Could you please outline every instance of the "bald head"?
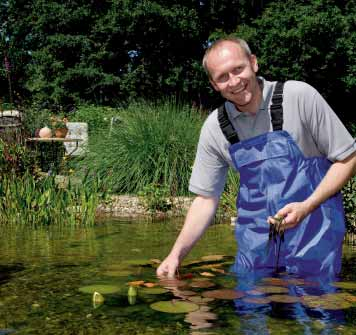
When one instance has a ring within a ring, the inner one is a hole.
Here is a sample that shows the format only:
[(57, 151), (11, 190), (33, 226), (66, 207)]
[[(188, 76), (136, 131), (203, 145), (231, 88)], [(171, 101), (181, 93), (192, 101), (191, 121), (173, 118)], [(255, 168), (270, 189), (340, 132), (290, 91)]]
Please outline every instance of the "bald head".
[(203, 59), (202, 64), (205, 71), (209, 77), (210, 78), (211, 76), (209, 70), (209, 66), (208, 62), (209, 56), (212, 52), (217, 52), (221, 49), (222, 49), (227, 45), (232, 44), (237, 46), (242, 49), (242, 50), (248, 58), (252, 55), (251, 51), (246, 41), (242, 39), (236, 38), (230, 37), (232, 38), (222, 38), (212, 43), (206, 50)]

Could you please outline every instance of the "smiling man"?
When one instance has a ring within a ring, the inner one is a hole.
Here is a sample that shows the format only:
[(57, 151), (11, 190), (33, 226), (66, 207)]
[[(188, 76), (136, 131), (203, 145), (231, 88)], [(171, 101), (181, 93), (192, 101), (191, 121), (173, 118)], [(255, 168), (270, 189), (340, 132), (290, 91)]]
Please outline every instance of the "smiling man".
[(356, 172), (356, 143), (322, 96), (310, 85), (299, 81), (271, 82), (256, 76), (258, 65), (256, 56), (252, 54), (246, 42), (240, 39), (229, 38), (216, 41), (205, 53), (203, 64), (213, 88), (226, 99), (225, 103), (209, 115), (202, 128), (189, 188), (196, 196), (189, 210), (183, 227), (170, 253), (157, 270), (157, 275), (173, 277), (180, 263), (204, 232), (213, 218), (225, 183), (228, 167), (240, 173), (240, 186), (237, 205), (238, 209), (238, 220), (235, 233), (238, 244), (238, 250), (234, 271), (239, 272), (274, 268), (277, 259), (273, 248), (266, 253), (270, 224), (276, 224), (276, 217), (282, 218), (285, 231), (284, 242), (280, 252), (279, 265), (288, 272), (302, 274), (321, 274), (332, 277), (340, 271), (342, 243), (345, 231), (344, 216), (340, 189)]

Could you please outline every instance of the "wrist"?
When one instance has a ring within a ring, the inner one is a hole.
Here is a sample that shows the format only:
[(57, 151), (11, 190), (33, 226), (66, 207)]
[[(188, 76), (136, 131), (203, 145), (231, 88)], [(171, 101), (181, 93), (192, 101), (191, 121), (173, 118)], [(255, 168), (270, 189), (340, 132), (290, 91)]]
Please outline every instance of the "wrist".
[(311, 197), (310, 197), (303, 202), (305, 206), (306, 210), (308, 214), (315, 210), (319, 205), (319, 204), (316, 200)]

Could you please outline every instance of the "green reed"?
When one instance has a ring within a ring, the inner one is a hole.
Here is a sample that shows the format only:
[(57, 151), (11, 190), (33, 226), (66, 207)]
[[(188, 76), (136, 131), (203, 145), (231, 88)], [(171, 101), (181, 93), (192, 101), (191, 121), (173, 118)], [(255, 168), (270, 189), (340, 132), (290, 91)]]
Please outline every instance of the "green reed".
[(107, 180), (113, 193), (132, 193), (136, 194), (144, 189), (147, 185), (156, 184), (167, 186), (171, 195), (184, 195), (188, 193), (188, 184), (193, 163), (200, 130), (203, 120), (199, 112), (188, 105), (182, 105), (169, 100), (159, 103), (140, 102), (129, 105), (126, 109), (121, 109), (118, 116), (120, 120), (111, 127), (93, 135), (94, 137), (89, 142), (89, 152), (81, 163), (81, 169), (88, 169), (95, 172)]
[(69, 181), (66, 187), (59, 185), (54, 176), (49, 176), (38, 178), (33, 177), (30, 173), (26, 173), (21, 176), (16, 176), (4, 175), (0, 177), (0, 224), (24, 224), (34, 226), (40, 225), (61, 224), (79, 224), (90, 225), (94, 223), (96, 209), (103, 194), (99, 192), (99, 186), (98, 181), (92, 181), (91, 185), (81, 182), (80, 184)]

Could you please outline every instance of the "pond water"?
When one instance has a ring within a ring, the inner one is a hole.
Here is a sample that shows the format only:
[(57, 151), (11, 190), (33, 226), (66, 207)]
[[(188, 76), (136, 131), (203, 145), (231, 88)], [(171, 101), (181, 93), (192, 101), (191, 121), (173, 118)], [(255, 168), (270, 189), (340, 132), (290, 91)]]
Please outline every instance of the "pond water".
[[(155, 276), (156, 263), (168, 253), (181, 227), (179, 222), (168, 221), (156, 223), (115, 221), (104, 221), (91, 228), (52, 227), (44, 229), (27, 229), (23, 227), (0, 226), (0, 335), (11, 334), (194, 334), (356, 334), (356, 250), (350, 245), (344, 245), (343, 268), (339, 283), (324, 283), (282, 274), (252, 280), (240, 278), (229, 272), (236, 250), (232, 226), (225, 224), (213, 225), (193, 250), (181, 268), (179, 281), (159, 281)], [(93, 291), (100, 292), (95, 297), (93, 302)]]

